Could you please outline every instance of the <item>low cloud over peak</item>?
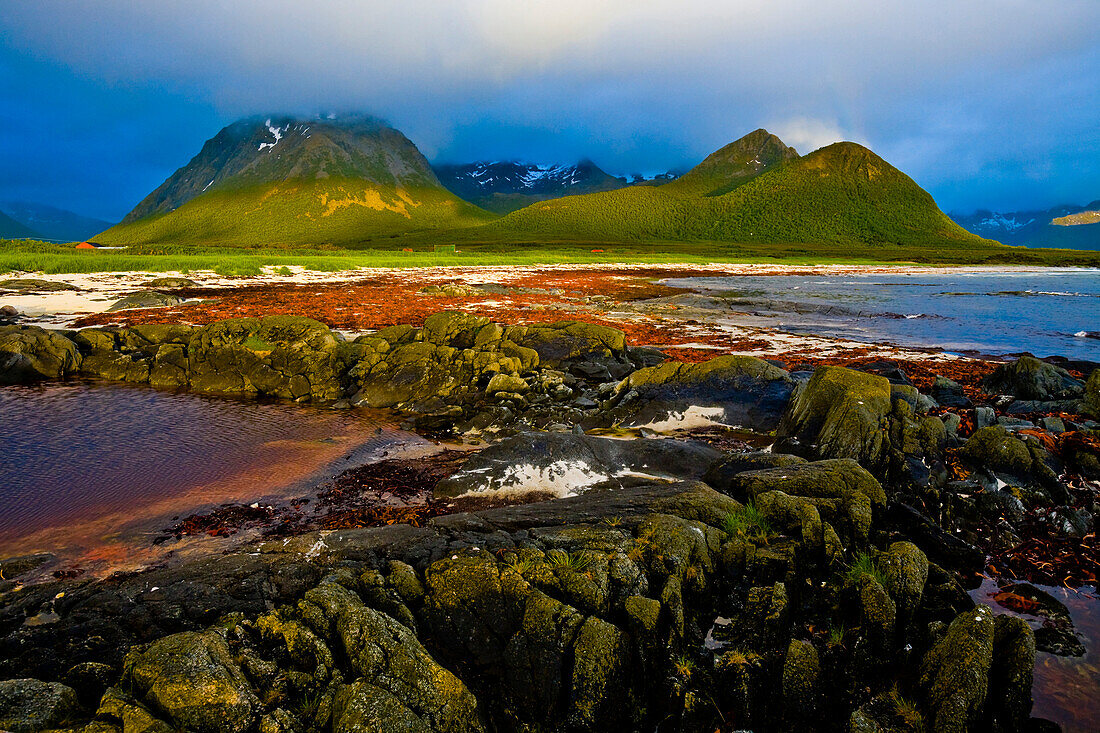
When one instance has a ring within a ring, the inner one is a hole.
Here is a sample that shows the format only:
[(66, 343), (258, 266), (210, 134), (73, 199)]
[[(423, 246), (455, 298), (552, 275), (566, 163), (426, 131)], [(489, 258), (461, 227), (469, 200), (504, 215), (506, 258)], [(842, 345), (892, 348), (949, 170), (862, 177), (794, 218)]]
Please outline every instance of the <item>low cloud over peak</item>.
[[(1087, 0), (1040, 3), (987, 0), (972, 2), (777, 2), (514, 0), (301, 3), (288, 0), (144, 3), (102, 0), (94, 13), (78, 13), (64, 0), (31, 3), (6, 5), (0, 13), (0, 67), (52, 79), (57, 95), (39, 94), (28, 104), (18, 82), (0, 82), (5, 119), (21, 110), (38, 115), (42, 138), (0, 145), (0, 187), (12, 187), (12, 160), (54, 168), (63, 179), (65, 160), (49, 158), (46, 135), (86, 136), (80, 147), (110, 151), (95, 129), (70, 129), (74, 101), (129, 115), (132, 138), (115, 140), (120, 150), (105, 153), (101, 166), (108, 169), (134, 153), (120, 148), (165, 141), (163, 132), (142, 132), (171, 109), (206, 129), (178, 136), (171, 169), (132, 173), (161, 179), (196, 151), (193, 145), (235, 117), (267, 110), (361, 109), (386, 117), (432, 157), (459, 159), (591, 157), (608, 170), (668, 169), (689, 164), (762, 124), (804, 153), (836, 139), (855, 139), (900, 164), (949, 208), (1034, 204), (1099, 195), (1084, 189), (1100, 168), (1100, 137), (1095, 124), (1100, 102), (1100, 4)], [(109, 202), (101, 192), (102, 214), (125, 210), (127, 202)]]

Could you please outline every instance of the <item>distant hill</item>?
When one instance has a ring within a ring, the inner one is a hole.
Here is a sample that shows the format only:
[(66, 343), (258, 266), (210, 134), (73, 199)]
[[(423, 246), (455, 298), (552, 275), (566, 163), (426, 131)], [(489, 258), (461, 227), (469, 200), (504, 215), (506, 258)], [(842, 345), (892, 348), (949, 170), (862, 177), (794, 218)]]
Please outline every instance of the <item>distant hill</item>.
[(119, 225), (96, 237), (102, 243), (194, 242), (270, 246), (297, 245), (350, 245), (375, 235), (434, 228), (467, 226), (491, 219), (491, 215), (463, 201), (444, 188), (419, 150), (402, 133), (369, 116), (304, 120), (290, 117), (251, 118), (232, 123), (206, 142), (199, 153), (136, 206)]
[(837, 143), (802, 157), (765, 130), (758, 130), (721, 149), (674, 182), (654, 187), (634, 187), (543, 202), (517, 211), (486, 227), (519, 236), (600, 241), (693, 240), (742, 242), (903, 244), (923, 246), (993, 244), (965, 231), (939, 210), (931, 196), (911, 179), (865, 147), (852, 143)]
[(486, 210), (501, 214), (505, 214), (536, 202), (573, 195), (613, 190), (629, 185), (624, 179), (611, 176), (591, 161), (585, 160), (573, 165), (540, 165), (515, 161), (493, 162), (481, 162), (453, 165), (437, 165), (433, 169), (443, 185), (457, 196)]
[(967, 230), (979, 235), (1017, 246), (1065, 248), (1069, 249), (1100, 250), (1100, 200), (1082, 206), (1074, 205), (1064, 205), (1045, 210), (1002, 212), (980, 210), (972, 214), (952, 214), (952, 218)]
[(84, 241), (112, 226), (110, 222), (80, 215), (70, 211), (47, 205), (28, 202), (12, 201), (0, 203), (1, 211), (46, 239), (52, 239), (68, 241)]
[(44, 236), (9, 216), (0, 210), (0, 239), (18, 239)]

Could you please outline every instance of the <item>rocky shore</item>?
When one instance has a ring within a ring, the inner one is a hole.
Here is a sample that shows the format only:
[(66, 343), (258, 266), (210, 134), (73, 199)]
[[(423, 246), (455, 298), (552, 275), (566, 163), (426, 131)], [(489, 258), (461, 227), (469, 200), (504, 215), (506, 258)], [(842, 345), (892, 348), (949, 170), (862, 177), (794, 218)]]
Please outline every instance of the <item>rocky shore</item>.
[[(395, 325), (348, 340), (318, 321), (292, 316), (229, 319), (202, 325), (146, 324), (53, 331), (21, 325), (0, 326), (0, 384), (84, 376), (202, 392), (399, 409), (420, 432), (488, 443), (433, 484), (431, 512), (414, 512), (395, 524), (293, 533), (206, 560), (100, 580), (65, 579), (22, 586), (35, 558), (4, 560), (0, 617), (0, 730), (252, 731), (821, 730), (878, 731), (1055, 730), (1053, 723), (1030, 718), (1036, 648), (1067, 655), (1084, 652), (1066, 613), (1029, 583), (1096, 584), (1095, 518), (1100, 484), (1100, 375), (1028, 357), (983, 369), (979, 381), (961, 385), (942, 375), (915, 386), (904, 363), (867, 360), (857, 369), (726, 356), (695, 364), (675, 362), (614, 328), (575, 320), (509, 327), (463, 311), (428, 315), (421, 326)], [(1028, 604), (1037, 622), (975, 604), (967, 591), (984, 571)], [(755, 432), (767, 449), (737, 450), (691, 436), (700, 424)], [(470, 498), (525, 496), (527, 503), (466, 512)]]

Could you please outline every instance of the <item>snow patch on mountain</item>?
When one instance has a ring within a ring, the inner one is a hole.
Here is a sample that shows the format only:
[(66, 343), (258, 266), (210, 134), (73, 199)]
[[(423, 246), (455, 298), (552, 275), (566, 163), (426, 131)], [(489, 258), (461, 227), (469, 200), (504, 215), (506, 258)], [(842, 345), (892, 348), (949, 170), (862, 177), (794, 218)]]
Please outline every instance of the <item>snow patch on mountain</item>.
[[(270, 148), (274, 148), (280, 141), (283, 137), (284, 129), (280, 127), (273, 126), (271, 119), (267, 119), (265, 123), (267, 130), (271, 133), (274, 138), (274, 142), (264, 142), (259, 144), (258, 152)], [(289, 131), (291, 125), (287, 125), (286, 131)]]
[(979, 222), (978, 226), (988, 230), (996, 230), (1008, 232), (1014, 232), (1034, 222), (1034, 217), (1025, 221), (1010, 215), (1009, 216), (999, 213), (994, 213)]

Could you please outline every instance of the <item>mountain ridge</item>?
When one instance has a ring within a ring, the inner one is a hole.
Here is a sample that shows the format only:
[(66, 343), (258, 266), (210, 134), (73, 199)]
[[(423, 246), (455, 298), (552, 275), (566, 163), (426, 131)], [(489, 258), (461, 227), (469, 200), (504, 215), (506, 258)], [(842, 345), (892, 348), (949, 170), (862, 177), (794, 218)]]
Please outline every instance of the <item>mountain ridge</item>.
[[(853, 142), (836, 143), (801, 157), (765, 130), (757, 130), (721, 149), (673, 183), (655, 187), (623, 189), (534, 204), (486, 226), (529, 236), (565, 236), (594, 241), (697, 240), (722, 241), (899, 243), (925, 245), (978, 243), (984, 240), (965, 231), (939, 210), (931, 196), (908, 177), (870, 150)], [(762, 143), (768, 145), (770, 163), (757, 165), (743, 156), (761, 148)], [(739, 164), (724, 170), (715, 160), (729, 159), (735, 153)]]
[(374, 234), (467, 225), (484, 221), (491, 216), (444, 189), (424, 156), (408, 138), (379, 119), (364, 115), (310, 119), (274, 115), (246, 118), (227, 125), (205, 143), (199, 153), (141, 201), (119, 224), (96, 238), (106, 243), (216, 241), (278, 246), (308, 241), (331, 245), (354, 244)]
[[(1084, 205), (1061, 205), (1041, 210), (1026, 210), (1003, 212), (981, 209), (970, 214), (952, 213), (951, 218), (969, 231), (978, 235), (996, 239), (1010, 245), (1032, 247), (1054, 247), (1087, 250), (1100, 250), (1100, 224), (1080, 215), (1100, 210), (1100, 199)], [(1055, 221), (1068, 218), (1069, 222), (1063, 223)]]
[(36, 238), (43, 236), (0, 210), (0, 239), (13, 239)]
[(536, 202), (571, 195), (617, 189), (628, 185), (624, 180), (610, 175), (590, 160), (585, 159), (573, 164), (538, 164), (519, 161), (480, 161), (464, 164), (438, 164), (432, 168), (444, 187), (464, 200), (495, 213), (505, 214)]
[(84, 216), (68, 210), (47, 205), (24, 201), (0, 201), (0, 211), (45, 239), (53, 239), (67, 241), (84, 241), (112, 226), (110, 222), (92, 217)]

